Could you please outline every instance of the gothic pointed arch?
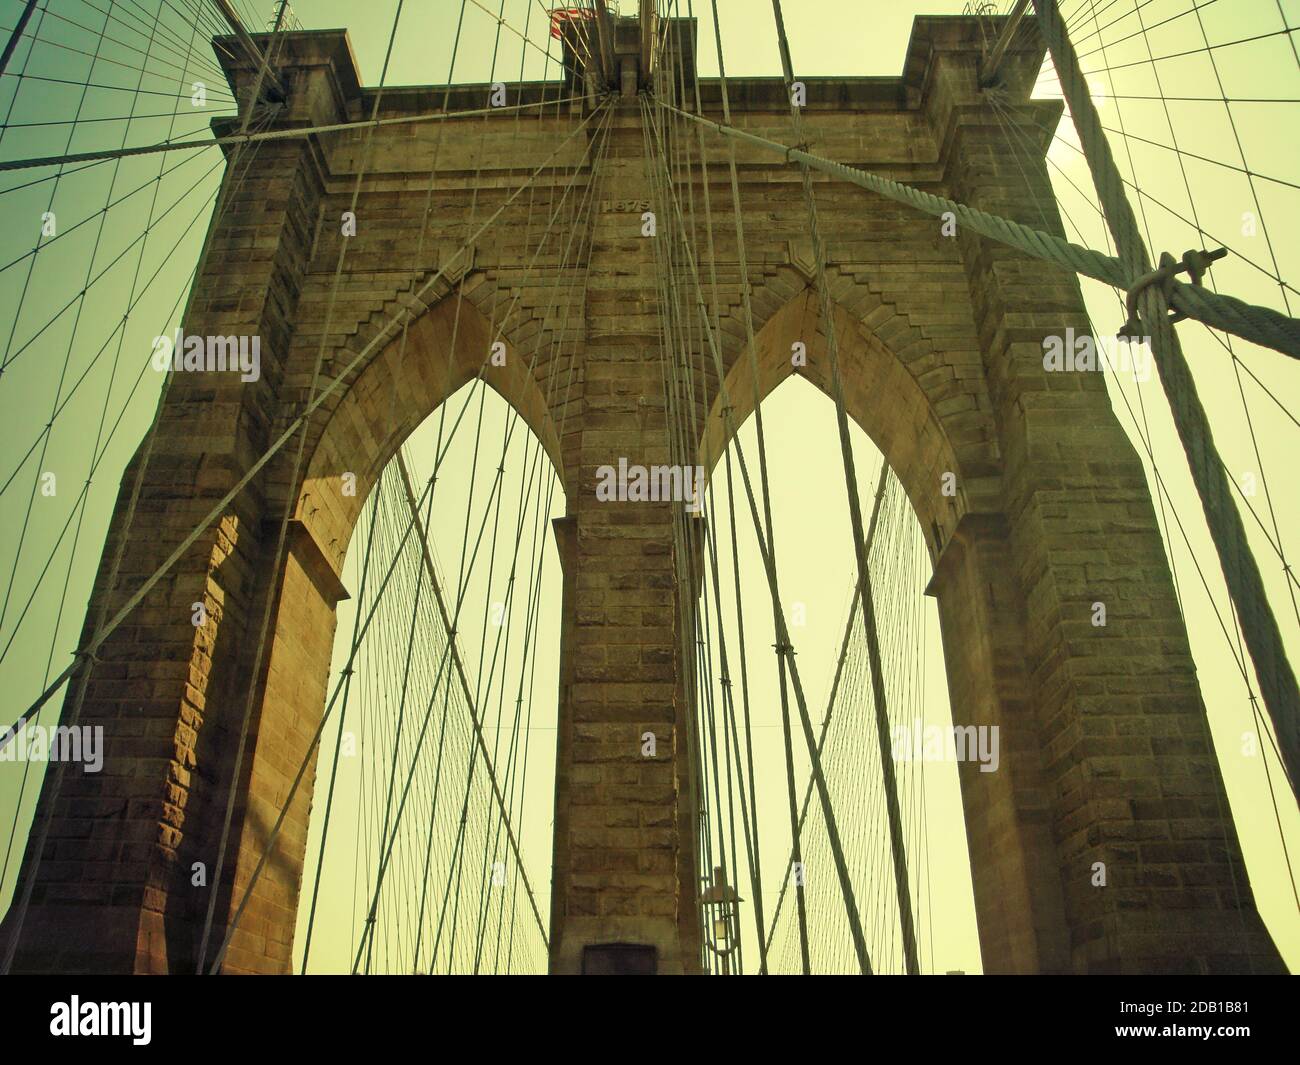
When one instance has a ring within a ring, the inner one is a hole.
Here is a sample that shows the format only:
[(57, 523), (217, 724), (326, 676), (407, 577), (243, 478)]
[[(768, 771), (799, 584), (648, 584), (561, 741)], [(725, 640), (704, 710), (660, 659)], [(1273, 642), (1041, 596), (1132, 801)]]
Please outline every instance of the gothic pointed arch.
[[(563, 481), (563, 463), (556, 430), (543, 392), (525, 354), (505, 333), (499, 334), (473, 298), (450, 291), (435, 304), (412, 317), (404, 339), (401, 329), (387, 328), (390, 338), (351, 378), (323, 421), (310, 458), (299, 497), (297, 515), (335, 566), (341, 566), (354, 525), (371, 488), (400, 445), (428, 415), (477, 375), (505, 399), (539, 440)], [(364, 345), (367, 332), (361, 331), (356, 341)]]
[[(974, 376), (962, 378), (921, 328), (865, 285), (840, 286), (845, 299), (832, 301), (835, 334), (847, 412), (880, 449), (907, 491), (934, 558), (965, 514), (995, 507), (999, 487), (996, 436), (982, 379)], [(755, 323), (753, 360), (749, 356), (745, 335), (736, 338), (734, 328), (723, 348), (727, 395), (732, 407), (732, 428), (739, 430), (761, 401), (791, 375), (803, 377), (828, 396), (833, 396), (832, 376), (818, 292), (799, 271), (786, 267), (774, 280), (777, 291), (796, 289), (763, 322)], [(723, 408), (723, 391), (719, 389), (712, 400), (699, 446), (699, 461), (708, 477), (730, 443)], [(754, 303), (770, 302), (770, 295), (759, 292)], [(744, 313), (740, 307), (733, 307), (732, 318)]]

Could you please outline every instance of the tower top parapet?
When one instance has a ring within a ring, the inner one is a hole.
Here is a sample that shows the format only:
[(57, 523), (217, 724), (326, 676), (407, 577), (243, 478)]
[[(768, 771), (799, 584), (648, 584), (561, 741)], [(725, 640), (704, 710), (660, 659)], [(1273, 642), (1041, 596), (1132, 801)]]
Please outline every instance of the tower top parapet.
[(685, 77), (689, 83), (695, 78), (695, 47), (698, 31), (697, 20), (693, 18), (659, 19), (652, 4), (643, 2), (641, 17), (613, 15), (599, 6), (595, 9), (563, 9), (552, 12), (552, 33), (563, 41), (565, 77), (572, 84), (586, 77), (595, 90), (631, 96), (640, 90), (652, 90), (656, 65), (666, 48), (673, 57), (673, 77)]

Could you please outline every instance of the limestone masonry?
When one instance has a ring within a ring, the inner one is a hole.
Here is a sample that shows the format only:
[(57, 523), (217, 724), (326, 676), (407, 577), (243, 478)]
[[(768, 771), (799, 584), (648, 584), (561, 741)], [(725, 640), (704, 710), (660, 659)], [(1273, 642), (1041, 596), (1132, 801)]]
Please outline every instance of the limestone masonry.
[[(644, 155), (636, 49), (618, 26), (622, 85), (603, 152), (587, 153), (598, 122), (573, 139), (539, 181), (535, 211), (548, 211), (578, 166), (577, 194), (593, 191), (585, 303), (566, 308), (583, 290), (526, 278), (526, 196), (419, 302), (411, 296), (470, 237), (470, 200), (485, 219), (570, 132), (591, 102), (516, 121), (516, 115), (377, 127), (350, 238), (340, 232), (367, 135), (363, 130), (261, 143), (215, 232), (184, 335), (260, 337), (260, 374), (176, 373), (168, 393), (135, 522), (115, 590), (103, 586), (136, 464), (128, 467), (91, 607), (126, 599), (305, 406), (322, 342), (327, 376), (337, 374), (396, 313), (414, 310), (404, 359), (386, 342), (312, 418), (301, 483), (289, 483), (296, 444), (283, 450), (102, 647), (80, 723), (104, 728), (103, 771), (67, 774), (54, 804), (52, 825), (17, 955), (16, 971), (193, 972), (209, 890), (218, 890), (218, 943), (323, 712), (333, 636), (344, 555), (367, 493), (403, 438), (480, 367), (512, 298), (505, 359), (485, 376), (535, 431), (563, 479), (569, 510), (554, 526), (564, 570), (551, 931), (552, 971), (579, 972), (584, 946), (617, 942), (654, 946), (659, 973), (695, 972), (700, 954), (694, 828), (687, 805), (686, 706), (671, 503), (597, 499), (600, 466), (671, 463), (661, 381), (659, 299), (653, 239), (641, 236), (642, 212), (657, 209)], [(1043, 337), (1089, 331), (1076, 276), (848, 186), (815, 179), (849, 413), (883, 451), (908, 494), (930, 545), (955, 724), (999, 727), (999, 771), (960, 765), (983, 964), (988, 972), (1281, 971), (1281, 962), (1244, 886), (1245, 874), (1142, 466), (1111, 410), (1102, 374), (1045, 371)], [(811, 151), (1055, 232), (1062, 232), (1045, 167), (1015, 158), (976, 78), (982, 41), (975, 18), (917, 18), (901, 78), (805, 78)], [(753, 406), (740, 293), (752, 292), (761, 394), (796, 372), (830, 390), (799, 170), (742, 143), (737, 149), (749, 271), (741, 277), (731, 216), (714, 228), (724, 361), (738, 425)], [(228, 972), (288, 972), (313, 793), (302, 788), (224, 962)], [(342, 30), (285, 34), (282, 73), (290, 97), (278, 125), (316, 125), (368, 118), (373, 104)], [(1024, 33), (1006, 68), (1022, 135), (1044, 152), (1062, 105), (1027, 98), (1043, 49)], [(729, 81), (734, 124), (788, 141), (789, 104), (780, 78)], [(707, 479), (726, 443), (711, 357), (701, 350), (698, 461)], [(226, 877), (205, 891), (190, 887), (192, 862), (213, 863), (230, 789), (238, 796)], [(442, 107), (442, 87), (386, 88), (379, 117), (426, 113)], [(265, 595), (279, 585), (271, 642), (259, 676), (249, 677)], [(709, 135), (712, 202), (730, 212), (725, 146)], [(249, 680), (258, 693), (241, 777), (231, 772)], [(290, 500), (297, 510), (283, 572), (272, 573), (279, 519)], [(489, 86), (456, 86), (450, 110), (485, 108)], [(322, 336), (341, 240), (351, 241), (328, 335)], [(548, 394), (552, 358), (574, 359), (571, 385)], [(241, 100), (255, 76), (250, 64), (222, 57)], [(421, 256), (416, 247), (436, 152), (434, 210)], [(556, 86), (509, 86), (512, 105), (555, 96)], [(703, 80), (704, 112), (721, 120), (719, 84)], [(1108, 889), (1090, 886), (1093, 863), (1107, 863)], [(1094, 601), (1107, 603), (1107, 625), (1089, 623)], [(642, 733), (656, 734), (656, 757), (641, 757)], [(793, 343), (806, 344), (806, 366), (791, 365)], [(202, 601), (208, 621), (191, 625), (191, 604)]]

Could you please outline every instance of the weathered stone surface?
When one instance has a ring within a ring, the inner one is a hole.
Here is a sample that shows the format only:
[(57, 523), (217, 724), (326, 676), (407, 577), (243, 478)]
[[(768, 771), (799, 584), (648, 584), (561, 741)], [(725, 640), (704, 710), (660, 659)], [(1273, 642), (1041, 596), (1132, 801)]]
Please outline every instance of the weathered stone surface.
[[(485, 377), (527, 420), (563, 477), (570, 511), (555, 527), (565, 574), (551, 929), (553, 971), (576, 972), (584, 945), (621, 940), (656, 945), (662, 973), (699, 970), (698, 913), (679, 577), (668, 504), (597, 502), (598, 465), (669, 460), (661, 374), (660, 294), (653, 241), (639, 235), (643, 203), (669, 219), (648, 178), (638, 102), (617, 101), (601, 152), (577, 136), (525, 196), (419, 301), (413, 296), (572, 129), (575, 113), (434, 122), (268, 143), (244, 158), (186, 323), (187, 333), (259, 334), (264, 372), (256, 383), (178, 374), (166, 399), (131, 533), (122, 524), (136, 466), (128, 468), (88, 617), (128, 596), (304, 407), (317, 369), (331, 378), (382, 335), (310, 423), (301, 476), (287, 446), (103, 646), (81, 720), (106, 726), (106, 768), (40, 797), (55, 812), (16, 962), (21, 970), (190, 972), (208, 896), (189, 887), (191, 862), (214, 863), (227, 797), (236, 793), (231, 859), (218, 892), (218, 939), (322, 714), (342, 561), (362, 503), (402, 438), (480, 368), (499, 335), (508, 358)], [(886, 455), (908, 493), (931, 548), (954, 718), (1002, 728), (1002, 771), (961, 776), (985, 969), (1002, 972), (1267, 971), (1281, 966), (1251, 900), (1141, 464), (1112, 413), (1100, 375), (1043, 372), (1042, 335), (1087, 326), (1076, 278), (970, 235), (941, 236), (938, 221), (818, 176), (816, 184), (848, 410)], [(902, 79), (810, 79), (805, 121), (814, 151), (1052, 230), (1061, 230), (1043, 162), (1012, 156), (999, 118), (977, 88), (980, 36), (973, 19), (918, 19)], [(678, 193), (702, 202), (706, 166), (714, 219), (712, 261), (702, 262), (737, 423), (791, 371), (830, 388), (798, 172), (750, 145), (737, 145), (749, 273), (741, 277), (723, 141), (680, 144), (694, 176)], [(312, 797), (304, 787), (225, 962), (231, 972), (287, 971)], [(370, 116), (375, 90), (362, 89), (344, 36), (312, 31), (286, 39), (287, 123), (318, 124)], [(734, 122), (779, 140), (791, 138), (784, 89), (777, 78), (730, 81)], [(726, 444), (716, 372), (701, 348), (696, 399), (700, 462), (711, 470)], [(231, 780), (259, 625), (273, 588), (270, 652), (256, 678), (245, 771)], [(387, 89), (380, 117), (425, 113), (444, 104), (440, 89)], [(1032, 143), (1059, 118), (1059, 105), (1041, 101), (1015, 112)], [(742, 284), (753, 294), (758, 382), (745, 353)], [(297, 521), (281, 573), (272, 572), (279, 520), (289, 506)], [(559, 234), (529, 271), (538, 222), (555, 209)], [(1009, 65), (1020, 93), (1037, 68), (1029, 42)], [(487, 86), (454, 88), (450, 109), (482, 108)], [(354, 238), (340, 234), (364, 157)], [(570, 235), (587, 277), (557, 268)], [(720, 87), (703, 81), (704, 110), (721, 118)], [(109, 558), (125, 546), (117, 587), (106, 588)], [(381, 332), (405, 308), (416, 314), (405, 331)], [(1093, 863), (1106, 862), (1110, 887), (1091, 887)], [(1088, 624), (1095, 600), (1107, 602), (1108, 626)], [(512, 104), (556, 89), (512, 87)], [(792, 342), (807, 344), (807, 367), (791, 367)], [(655, 733), (657, 758), (640, 756), (642, 733)], [(343, 240), (349, 241), (338, 293), (330, 299)], [(209, 613), (200, 629), (188, 620), (198, 600)], [(940, 493), (943, 474), (955, 474), (956, 495)]]

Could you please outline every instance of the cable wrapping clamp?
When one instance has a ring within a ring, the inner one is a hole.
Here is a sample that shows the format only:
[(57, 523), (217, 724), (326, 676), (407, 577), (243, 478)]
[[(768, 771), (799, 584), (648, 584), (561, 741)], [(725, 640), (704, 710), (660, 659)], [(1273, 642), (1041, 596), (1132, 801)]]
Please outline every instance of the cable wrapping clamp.
[[(1180, 262), (1167, 252), (1161, 254), (1158, 268), (1136, 279), (1127, 290), (1125, 299), (1127, 320), (1116, 335), (1119, 340), (1138, 341), (1145, 336), (1138, 311), (1138, 305), (1142, 292), (1151, 285), (1160, 284), (1168, 301), (1172, 300), (1174, 280), (1177, 274), (1186, 272), (1195, 286), (1201, 286), (1203, 276), (1213, 262), (1228, 255), (1226, 247), (1213, 250), (1187, 250)], [(1184, 320), (1188, 315), (1172, 310), (1167, 318), (1171, 324)]]

